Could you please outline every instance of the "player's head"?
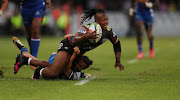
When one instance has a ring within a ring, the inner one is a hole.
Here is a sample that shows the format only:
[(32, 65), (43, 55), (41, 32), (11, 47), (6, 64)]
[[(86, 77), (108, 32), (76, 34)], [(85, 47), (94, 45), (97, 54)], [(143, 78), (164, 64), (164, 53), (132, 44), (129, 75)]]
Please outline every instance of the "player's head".
[(84, 13), (84, 16), (82, 16), (83, 20), (82, 18), (81, 24), (83, 24), (83, 22), (87, 20), (87, 21), (91, 19), (93, 15), (96, 23), (97, 22), (103, 29), (107, 29), (108, 23), (109, 25), (108, 17), (103, 9), (92, 9), (90, 10), (82, 13)]
[(72, 69), (74, 71), (79, 71), (83, 70), (87, 68), (91, 65), (92, 65), (93, 61), (91, 60), (86, 56), (77, 55), (74, 61), (73, 60)]

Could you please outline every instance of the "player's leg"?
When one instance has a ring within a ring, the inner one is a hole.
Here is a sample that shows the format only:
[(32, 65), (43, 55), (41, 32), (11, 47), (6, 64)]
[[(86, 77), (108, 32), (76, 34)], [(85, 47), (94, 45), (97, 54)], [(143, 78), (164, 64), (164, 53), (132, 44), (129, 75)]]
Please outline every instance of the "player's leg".
[(153, 42), (154, 42), (152, 33), (153, 23), (153, 13), (152, 12), (148, 14), (145, 16), (145, 27), (149, 42), (149, 46), (150, 44), (149, 49), (149, 57), (152, 58), (154, 57), (154, 49)]
[[(35, 59), (26, 57), (21, 54), (18, 54), (16, 58), (16, 62), (14, 66), (15, 66), (14, 69), (14, 73), (16, 74), (19, 69), (20, 68), (22, 67), (20, 66), (27, 65), (37, 66), (46, 67), (51, 67), (51, 64), (50, 63), (46, 61), (42, 61)], [(26, 52), (28, 55), (28, 56), (32, 57), (32, 55), (31, 55)]]
[[(32, 58), (33, 59), (37, 59), (35, 57), (30, 54), (29, 53), (27, 49), (26, 48), (17, 37), (12, 37), (13, 42), (16, 47), (18, 47), (19, 50), (21, 50), (21, 54), (26, 57)], [(20, 68), (17, 64), (20, 62), (16, 61), (14, 65), (14, 73), (16, 74)], [(37, 67), (31, 66), (30, 66), (34, 71), (36, 68)], [(18, 56), (17, 57), (18, 59)], [(17, 60), (17, 59), (16, 58), (16, 60)]]
[[(28, 42), (30, 48), (31, 44), (31, 26), (27, 26), (29, 27), (25, 27), (26, 31), (26, 38)], [(30, 52), (31, 54), (31, 49)]]
[(40, 42), (40, 37), (39, 33), (42, 22), (41, 18), (38, 18), (36, 17), (32, 19), (31, 34), (30, 50), (32, 55), (37, 58), (38, 51)]
[(149, 57), (152, 58), (154, 57), (154, 47), (153, 43), (154, 41), (152, 33), (152, 29), (153, 25), (148, 25), (150, 26), (146, 25), (146, 31), (148, 38), (150, 47), (149, 48)]
[(67, 64), (68, 63), (70, 58), (70, 54), (69, 54), (65, 51), (59, 51), (55, 57), (53, 63), (51, 67), (49, 68), (45, 67), (47, 68), (42, 68), (38, 67), (35, 71), (34, 73), (34, 77), (35, 79), (39, 79), (40, 75), (44, 77), (50, 78), (54, 78), (58, 76), (64, 69), (64, 68)]
[(138, 50), (139, 52), (137, 56), (137, 59), (142, 59), (144, 57), (142, 45), (142, 33), (143, 21), (141, 20), (136, 20), (136, 28), (137, 40)]

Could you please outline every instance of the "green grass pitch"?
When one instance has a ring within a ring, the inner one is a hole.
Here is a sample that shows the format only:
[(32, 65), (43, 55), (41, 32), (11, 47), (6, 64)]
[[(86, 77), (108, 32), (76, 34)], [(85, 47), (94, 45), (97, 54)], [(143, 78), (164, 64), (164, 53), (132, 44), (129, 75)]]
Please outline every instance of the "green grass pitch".
[[(148, 56), (148, 52), (149, 44), (147, 38), (144, 38), (143, 45), (145, 56), (141, 61), (136, 59), (137, 52), (136, 39), (134, 38), (120, 38), (121, 41), (122, 51), (121, 61), (125, 68), (124, 72), (120, 72), (118, 68), (114, 68), (115, 57), (114, 56), (113, 47), (109, 40), (99, 47), (93, 50), (86, 53), (87, 56), (94, 61), (93, 65), (83, 72), (92, 74), (96, 78), (82, 85), (74, 85), (81, 81), (55, 80), (32, 80), (30, 79), (33, 73), (29, 66), (23, 66), (15, 76), (13, 73), (13, 65), (15, 61), (16, 54), (21, 52), (14, 46), (12, 42), (11, 37), (0, 37), (0, 70), (3, 71), (3, 76), (0, 77), (0, 100), (180, 100), (180, 38), (155, 38), (155, 56), (152, 60)], [(49, 56), (52, 52), (57, 51), (58, 46), (62, 38), (58, 37), (41, 37), (41, 41), (38, 55), (38, 59), (47, 61)], [(20, 38), (20, 39), (24, 45), (28, 46), (27, 42), (24, 36)], [(100, 70), (93, 70), (93, 68), (97, 68)]]

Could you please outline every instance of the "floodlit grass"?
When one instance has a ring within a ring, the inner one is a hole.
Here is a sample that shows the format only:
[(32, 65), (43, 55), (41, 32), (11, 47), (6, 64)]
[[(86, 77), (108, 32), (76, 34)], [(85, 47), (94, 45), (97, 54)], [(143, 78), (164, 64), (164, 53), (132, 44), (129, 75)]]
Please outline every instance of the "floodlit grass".
[[(83, 85), (77, 86), (75, 84), (80, 81), (56, 80), (32, 80), (30, 79), (33, 72), (28, 66), (23, 66), (17, 74), (18, 75), (13, 75), (13, 65), (15, 61), (16, 54), (21, 52), (14, 46), (12, 42), (11, 37), (0, 37), (0, 44), (1, 48), (0, 53), (0, 68), (3, 72), (3, 77), (0, 78), (0, 100), (65, 100), (180, 100), (180, 45), (179, 47), (180, 39), (178, 38), (155, 38), (155, 56), (152, 60), (148, 56), (148, 50), (149, 46), (147, 38), (144, 38), (143, 44), (143, 48), (145, 53), (144, 59), (140, 60), (136, 60), (137, 51), (136, 40), (135, 38), (120, 38), (122, 47), (122, 54), (121, 61), (125, 68), (125, 72), (120, 72), (118, 68), (115, 70), (114, 65), (115, 60), (112, 45), (109, 41), (107, 41), (99, 47), (93, 50), (86, 53), (87, 56), (94, 61), (93, 65), (84, 72), (90, 73), (97, 78), (90, 81)], [(61, 37), (41, 37), (41, 42), (39, 50), (38, 59), (43, 60), (48, 60), (49, 55), (53, 52), (57, 50), (59, 43), (62, 39)], [(28, 46), (27, 42), (23, 36), (20, 39), (24, 45)], [(94, 70), (91, 68), (97, 68), (101, 70)]]

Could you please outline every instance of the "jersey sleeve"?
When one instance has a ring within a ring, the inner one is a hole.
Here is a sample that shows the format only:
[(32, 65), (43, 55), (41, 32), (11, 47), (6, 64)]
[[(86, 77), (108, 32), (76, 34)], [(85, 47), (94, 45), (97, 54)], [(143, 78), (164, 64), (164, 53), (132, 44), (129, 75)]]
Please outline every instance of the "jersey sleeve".
[(108, 38), (111, 42), (113, 45), (114, 43), (117, 39), (117, 36), (115, 32), (112, 28), (109, 27), (107, 28), (108, 32)]
[(81, 72), (74, 72), (72, 70), (68, 77), (68, 80), (79, 80), (81, 75)]

